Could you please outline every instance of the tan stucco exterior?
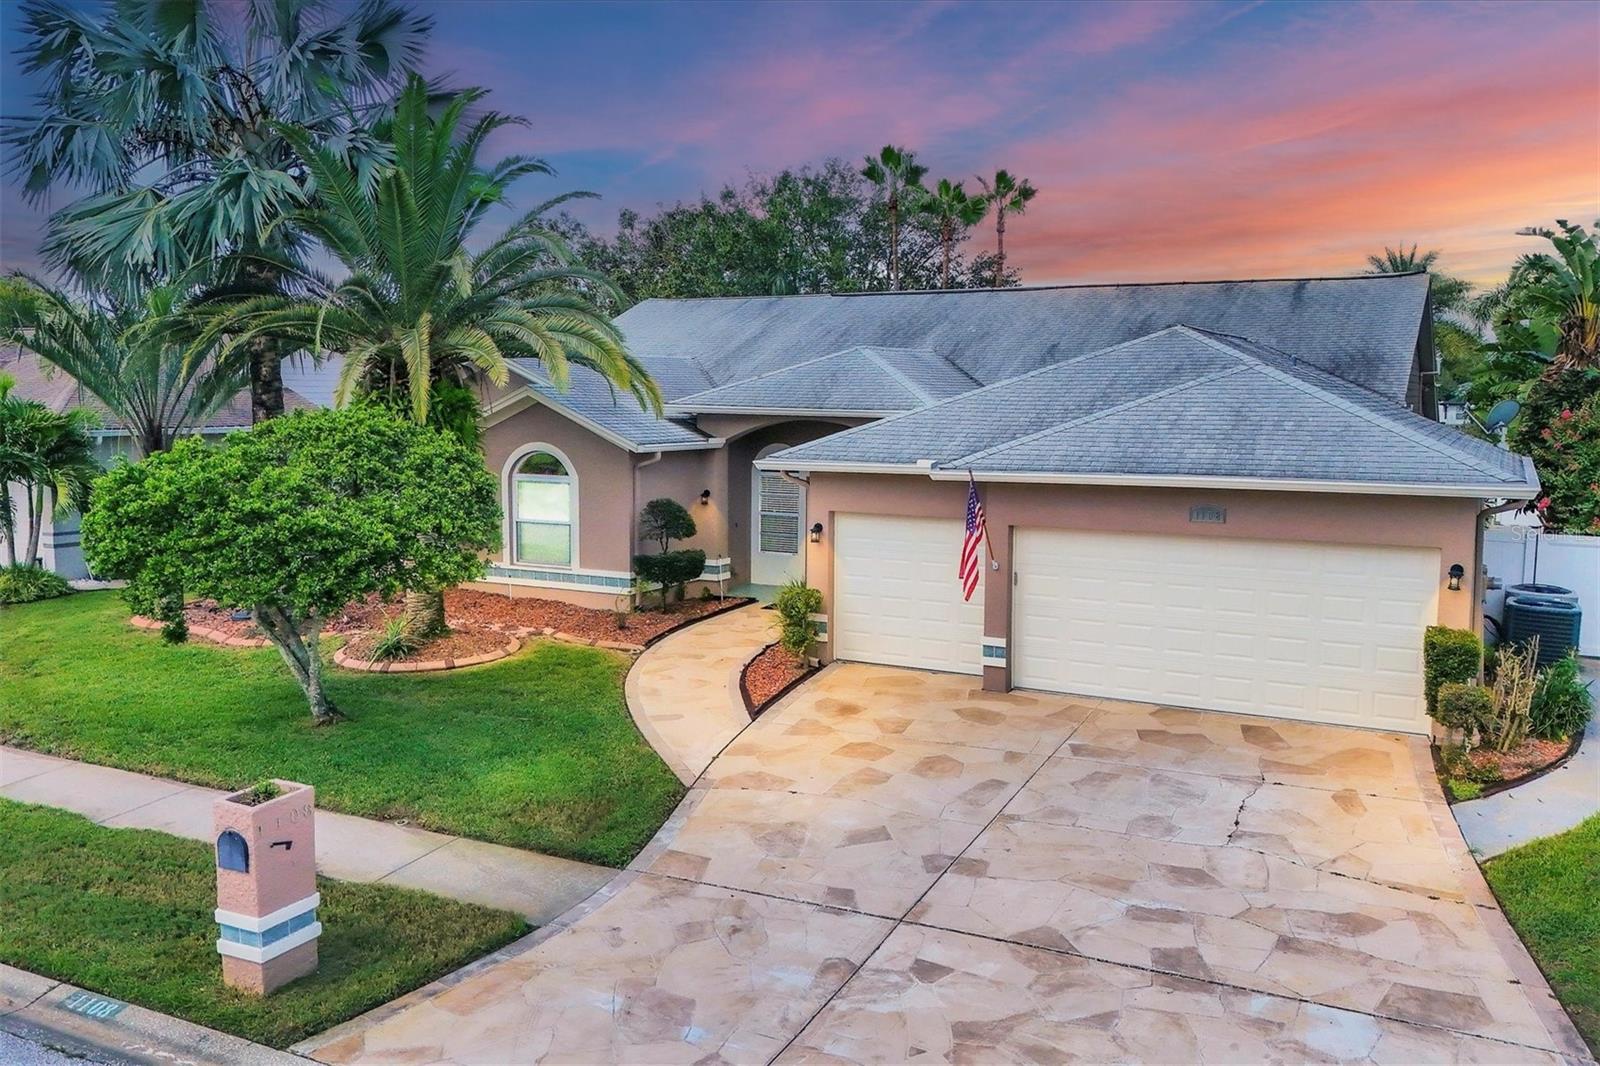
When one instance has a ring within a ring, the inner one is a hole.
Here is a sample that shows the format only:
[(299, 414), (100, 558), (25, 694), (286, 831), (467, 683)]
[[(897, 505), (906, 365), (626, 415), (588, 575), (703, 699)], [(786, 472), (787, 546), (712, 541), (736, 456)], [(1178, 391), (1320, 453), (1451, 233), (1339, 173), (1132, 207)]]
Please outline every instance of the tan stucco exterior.
[[(1475, 575), (1478, 500), (1243, 490), (1224, 491), (993, 483), (980, 485), (997, 570), (988, 572), (984, 604), (985, 636), (1010, 639), (1012, 530), (1022, 527), (1290, 541), (1309, 543), (1427, 547), (1441, 552), (1438, 624), (1477, 629), (1480, 619), (1470, 578), (1459, 592), (1448, 590), (1448, 568), (1456, 562)], [(820, 543), (808, 544), (807, 580), (824, 594), (826, 613), (833, 601), (831, 532), (837, 515), (851, 513), (959, 519), (964, 515), (967, 484), (956, 481), (933, 481), (919, 474), (812, 474), (808, 496), (808, 523), (821, 522), (826, 530)], [(1189, 510), (1199, 504), (1226, 508), (1225, 524), (1192, 524)], [(987, 667), (984, 688), (1001, 692), (1010, 686), (1008, 668)]]

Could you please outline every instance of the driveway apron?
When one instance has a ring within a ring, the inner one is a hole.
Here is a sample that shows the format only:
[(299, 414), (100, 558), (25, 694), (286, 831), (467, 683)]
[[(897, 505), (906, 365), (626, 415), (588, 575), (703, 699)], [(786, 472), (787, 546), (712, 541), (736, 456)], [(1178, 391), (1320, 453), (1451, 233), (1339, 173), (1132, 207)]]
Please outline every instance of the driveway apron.
[(299, 1047), (322, 1061), (572, 1062), (1237, 1061), (1293, 1060), (1554, 1062), (1587, 1055), (1481, 885), (1412, 738), (1267, 719), (1024, 692), (984, 693), (970, 677), (844, 664), (830, 667), (738, 735), (705, 769), (683, 805), (634, 865), (585, 910), (510, 952)]

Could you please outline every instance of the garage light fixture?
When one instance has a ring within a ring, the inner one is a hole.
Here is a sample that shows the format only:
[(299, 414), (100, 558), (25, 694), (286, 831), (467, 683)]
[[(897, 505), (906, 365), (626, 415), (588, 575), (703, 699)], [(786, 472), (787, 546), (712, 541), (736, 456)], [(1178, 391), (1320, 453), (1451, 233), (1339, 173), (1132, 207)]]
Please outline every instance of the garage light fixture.
[(812, 525), (809, 530), (809, 539), (811, 543), (820, 543), (821, 541), (824, 528), (821, 522), (817, 522)]
[(1452, 591), (1460, 591), (1462, 580), (1465, 574), (1464, 566), (1458, 563), (1452, 565), (1448, 572), (1448, 588)]
[(712, 493), (710, 489), (708, 488), (702, 491), (699, 498), (700, 504), (703, 506), (708, 506), (710, 502)]

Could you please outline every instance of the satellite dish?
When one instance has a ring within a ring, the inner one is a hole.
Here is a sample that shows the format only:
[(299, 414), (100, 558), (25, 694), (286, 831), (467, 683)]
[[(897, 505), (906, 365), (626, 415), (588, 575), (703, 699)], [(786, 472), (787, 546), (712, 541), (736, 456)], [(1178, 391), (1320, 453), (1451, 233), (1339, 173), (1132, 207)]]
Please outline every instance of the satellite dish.
[(1508, 399), (1495, 405), (1486, 416), (1484, 423), (1484, 429), (1489, 432), (1494, 433), (1504, 428), (1516, 417), (1520, 410), (1520, 405), (1516, 400)]

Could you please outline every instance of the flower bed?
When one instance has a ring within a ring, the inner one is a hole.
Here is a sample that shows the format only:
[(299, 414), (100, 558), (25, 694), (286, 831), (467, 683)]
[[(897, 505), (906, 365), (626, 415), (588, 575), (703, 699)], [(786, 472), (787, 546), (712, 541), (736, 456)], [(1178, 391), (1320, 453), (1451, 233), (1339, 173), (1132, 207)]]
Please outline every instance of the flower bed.
[(807, 677), (816, 671), (775, 642), (746, 663), (741, 676), (741, 691), (747, 709), (753, 719)]
[(1515, 787), (1557, 768), (1577, 752), (1583, 738), (1580, 734), (1569, 739), (1557, 740), (1527, 739), (1508, 752), (1498, 752), (1481, 747), (1464, 754), (1457, 750), (1439, 751), (1436, 758), (1438, 772), (1446, 794), (1452, 802), (1462, 802), (1487, 796)]
[(679, 627), (721, 611), (741, 606), (751, 601), (741, 598), (687, 600), (669, 605), (665, 611), (648, 609), (626, 615), (626, 627), (618, 627), (616, 613), (546, 599), (516, 597), (468, 589), (455, 589), (446, 593), (446, 615), (451, 624), (461, 621), (519, 636), (548, 631), (585, 642), (598, 642), (642, 648)]
[(457, 627), (444, 634), (419, 646), (405, 656), (386, 659), (375, 658), (373, 650), (378, 634), (372, 631), (361, 632), (335, 653), (334, 662), (343, 668), (379, 672), (434, 671), (488, 663), (507, 657), (520, 648), (520, 641), (501, 632), (473, 628)]

